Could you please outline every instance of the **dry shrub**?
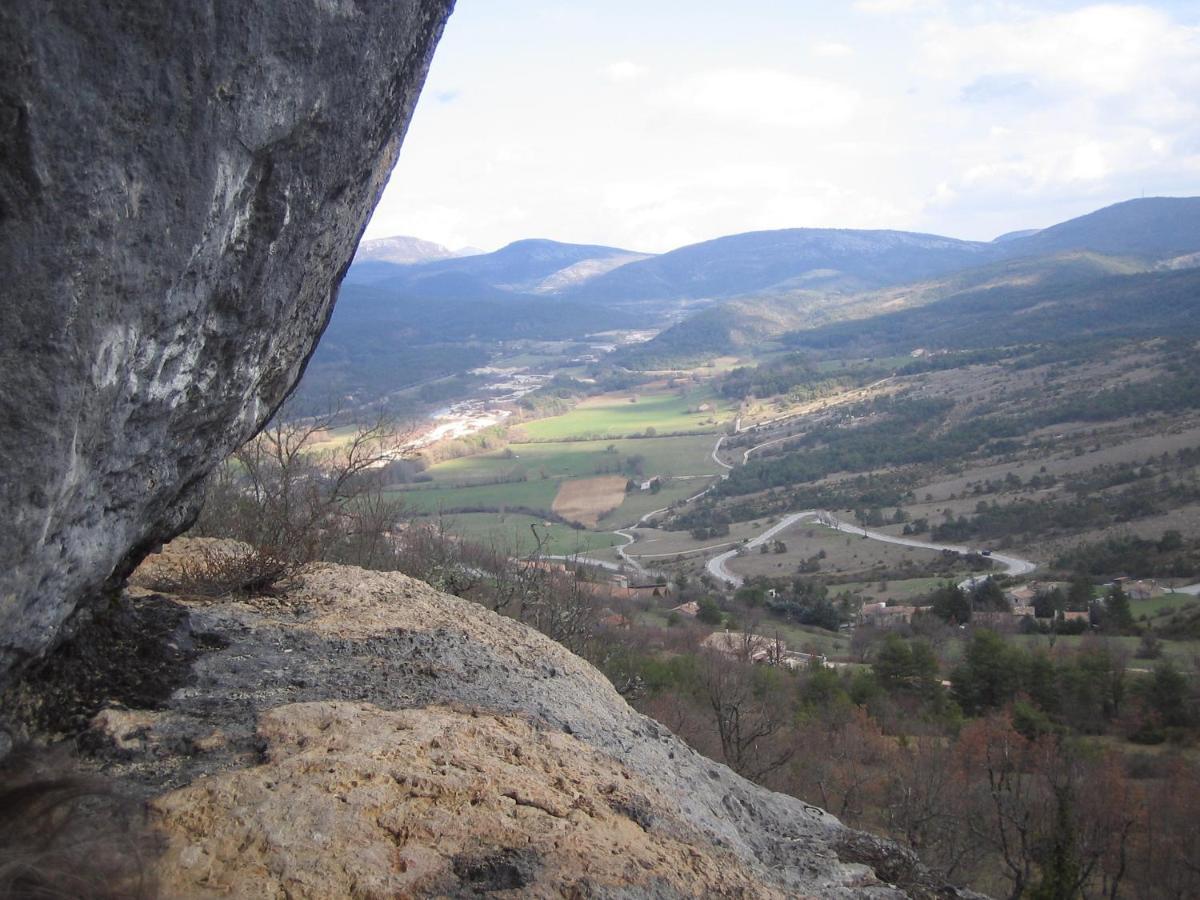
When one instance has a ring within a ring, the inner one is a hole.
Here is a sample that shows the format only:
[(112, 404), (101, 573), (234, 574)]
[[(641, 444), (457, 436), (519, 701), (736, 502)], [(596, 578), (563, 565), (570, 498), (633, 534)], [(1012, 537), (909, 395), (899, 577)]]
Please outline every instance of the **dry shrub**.
[(157, 589), (188, 595), (209, 597), (244, 596), (261, 596), (285, 590), (300, 574), (305, 565), (284, 554), (261, 548), (240, 545), (234, 549), (210, 547), (200, 548), (195, 555), (181, 562), (177, 582)]
[(162, 552), (148, 557), (130, 579), (137, 586), (167, 593), (204, 597), (255, 596), (270, 594), (286, 588), (300, 575), (306, 564), (291, 555), (255, 547), (237, 540), (201, 538), (180, 538), (163, 548)]

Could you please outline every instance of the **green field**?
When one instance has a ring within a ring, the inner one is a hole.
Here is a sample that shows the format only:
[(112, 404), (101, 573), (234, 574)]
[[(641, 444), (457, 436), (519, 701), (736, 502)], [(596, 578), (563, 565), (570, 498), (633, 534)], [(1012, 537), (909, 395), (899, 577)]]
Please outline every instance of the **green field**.
[(963, 575), (947, 578), (919, 578), (887, 581), (887, 589), (879, 591), (879, 580), (868, 582), (854, 582), (828, 585), (829, 594), (834, 596), (844, 593), (871, 595), (867, 601), (872, 602), (877, 599), (911, 600), (929, 594), (947, 581), (959, 581)]
[(427, 470), (439, 484), (460, 485), (507, 476), (515, 472), (523, 472), (531, 479), (540, 478), (543, 471), (549, 478), (572, 477), (589, 477), (610, 471), (632, 457), (640, 457), (642, 476), (715, 473), (719, 468), (710, 457), (714, 438), (706, 435), (657, 438), (556, 442), (516, 445), (505, 451), (499, 451), (447, 461), (431, 467)]
[[(482, 544), (520, 556), (532, 553), (537, 546), (530, 526), (534, 524), (540, 536), (548, 534), (548, 538), (542, 552), (549, 555), (566, 555), (589, 552), (613, 546), (623, 541), (612, 533), (599, 533), (579, 530), (557, 523), (545, 526), (542, 519), (520, 514), (463, 513), (446, 515), (441, 520), (448, 532), (470, 541)], [(421, 518), (418, 522), (431, 521), (431, 518)]]
[(1130, 600), (1131, 611), (1135, 618), (1147, 617), (1154, 618), (1162, 614), (1171, 612), (1194, 605), (1200, 605), (1200, 598), (1186, 594), (1168, 593), (1162, 596), (1146, 600)]
[(407, 511), (415, 514), (509, 508), (520, 507), (548, 512), (559, 487), (559, 480), (535, 478), (524, 482), (486, 485), (458, 488), (425, 488), (388, 491), (389, 498), (402, 500)]
[(658, 509), (666, 507), (678, 500), (683, 500), (698, 493), (710, 482), (706, 479), (688, 479), (670, 482), (657, 493), (642, 491), (628, 494), (620, 507), (602, 520), (602, 525), (608, 527), (621, 527), (634, 524), (641, 516)]
[[(514, 427), (512, 432), (514, 440), (535, 442), (542, 441), (559, 441), (566, 438), (597, 439), (643, 434), (649, 427), (660, 433), (691, 431), (716, 432), (732, 415), (709, 387), (691, 390), (682, 398), (676, 390), (658, 393), (609, 395), (585, 401), (566, 414), (533, 421)], [(686, 411), (705, 403), (713, 407), (711, 411), (696, 413)], [(715, 419), (717, 424), (709, 424), (708, 419)], [(636, 397), (636, 402), (630, 402), (630, 397)]]

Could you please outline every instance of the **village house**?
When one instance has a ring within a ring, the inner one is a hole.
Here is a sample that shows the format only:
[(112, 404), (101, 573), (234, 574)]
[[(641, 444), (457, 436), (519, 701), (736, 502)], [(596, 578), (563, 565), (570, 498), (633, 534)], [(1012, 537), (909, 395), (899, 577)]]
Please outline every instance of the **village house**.
[(673, 608), (671, 611), (690, 618), (696, 618), (699, 612), (699, 606), (697, 601), (688, 601)]
[(1114, 584), (1119, 584), (1127, 596), (1132, 600), (1148, 600), (1162, 596), (1166, 591), (1160, 586), (1156, 580), (1134, 580), (1128, 577), (1122, 577), (1114, 580)]
[(758, 664), (784, 667), (793, 670), (807, 667), (816, 662), (822, 666), (828, 666), (828, 659), (823, 655), (816, 655), (788, 650), (784, 641), (780, 638), (739, 632), (715, 632), (704, 640), (701, 645), (705, 648), (733, 658), (741, 659)]
[(1056, 589), (1066, 592), (1068, 585), (1062, 582), (1045, 582), (1036, 580), (1005, 591), (1005, 596), (1013, 606), (1031, 606), (1038, 595), (1050, 592)]

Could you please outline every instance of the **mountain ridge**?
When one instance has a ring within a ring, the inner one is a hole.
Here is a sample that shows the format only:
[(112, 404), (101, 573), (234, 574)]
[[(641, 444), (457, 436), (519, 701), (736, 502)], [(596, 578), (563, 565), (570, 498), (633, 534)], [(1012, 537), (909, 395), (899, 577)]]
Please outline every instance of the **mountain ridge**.
[(829, 292), (861, 292), (925, 280), (1005, 260), (1083, 251), (1159, 262), (1200, 252), (1200, 198), (1135, 198), (1044, 228), (1010, 232), (988, 242), (964, 240), (930, 233), (890, 229), (796, 228), (743, 232), (680, 247), (658, 255), (602, 245), (565, 243), (542, 238), (519, 239), (494, 252), (464, 257), (451, 256), (403, 265), (389, 264), (372, 255), (356, 259), (347, 278), (350, 283), (388, 282), (412, 292), (428, 289), (435, 296), (443, 296), (440, 277), (452, 272), (475, 280), (459, 280), (456, 298), (465, 299), (473, 293), (491, 296), (489, 288), (512, 293), (544, 293), (604, 304), (712, 301), (770, 290), (799, 289)]

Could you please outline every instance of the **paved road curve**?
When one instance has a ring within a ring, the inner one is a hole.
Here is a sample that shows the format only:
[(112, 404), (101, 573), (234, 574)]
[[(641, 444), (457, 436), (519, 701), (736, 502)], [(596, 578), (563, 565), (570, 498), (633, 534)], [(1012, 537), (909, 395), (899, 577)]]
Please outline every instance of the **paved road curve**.
[[(839, 520), (827, 512), (818, 510), (807, 510), (787, 515), (773, 526), (744, 545), (748, 549), (753, 549), (770, 540), (777, 534), (798, 521), (810, 519), (849, 534), (861, 535), (867, 538), (884, 542), (922, 549), (947, 550), (964, 554), (970, 552), (969, 548), (958, 545), (932, 543), (868, 530)], [(729, 570), (726, 563), (737, 554), (737, 548), (714, 557), (705, 564), (708, 572), (716, 578), (734, 587), (740, 587), (745, 580)], [(1037, 568), (1034, 562), (1002, 554), (992, 553), (989, 559), (1004, 567), (1006, 574), (1017, 576), (1027, 574)]]

